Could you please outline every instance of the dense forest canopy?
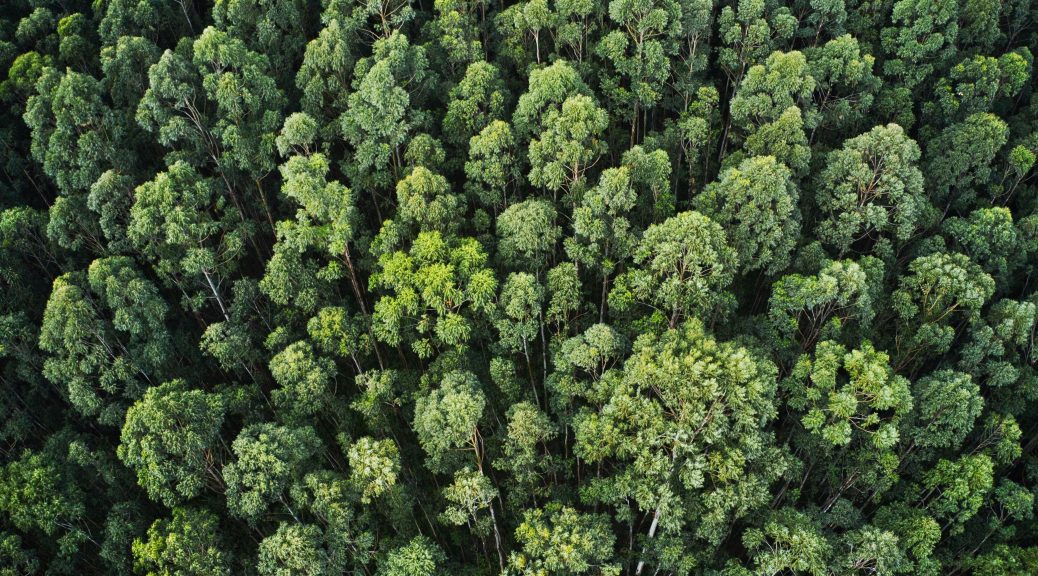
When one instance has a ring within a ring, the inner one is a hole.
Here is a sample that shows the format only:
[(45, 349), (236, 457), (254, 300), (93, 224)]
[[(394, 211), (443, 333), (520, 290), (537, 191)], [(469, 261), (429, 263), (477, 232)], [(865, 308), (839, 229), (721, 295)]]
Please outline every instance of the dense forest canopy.
[(0, 9), (0, 369), (0, 575), (514, 576), (1038, 575), (1038, 180), (1038, 115), (1033, 56), (1038, 50), (1038, 6), (1024, 0), (6, 0)]

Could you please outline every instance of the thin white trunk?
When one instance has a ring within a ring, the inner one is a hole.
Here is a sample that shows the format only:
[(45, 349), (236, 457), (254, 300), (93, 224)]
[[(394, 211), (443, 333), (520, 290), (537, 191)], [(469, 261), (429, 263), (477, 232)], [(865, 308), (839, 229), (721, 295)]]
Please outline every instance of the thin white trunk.
[[(655, 511), (648, 533), (648, 538), (651, 540), (654, 536), (657, 529), (661, 513), (661, 509), (658, 507)], [(636, 568), (635, 575), (640, 576), (645, 564), (644, 556), (647, 550), (647, 546), (644, 546), (642, 552), (643, 558), (639, 560)]]
[(222, 314), (227, 322), (230, 322), (229, 315), (217, 290), (208, 271), (203, 270), (203, 273), (213, 295), (217, 302)]

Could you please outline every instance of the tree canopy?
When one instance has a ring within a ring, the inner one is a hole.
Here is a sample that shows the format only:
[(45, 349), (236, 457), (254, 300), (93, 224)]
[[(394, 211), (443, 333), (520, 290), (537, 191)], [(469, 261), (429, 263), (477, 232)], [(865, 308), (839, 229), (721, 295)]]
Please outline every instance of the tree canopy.
[(1038, 49), (1038, 3), (1017, 0), (6, 0), (0, 10), (0, 477), (0, 576), (129, 575), (164, 576), (786, 576), (1020, 576), (1038, 574), (1038, 110), (1034, 57)]

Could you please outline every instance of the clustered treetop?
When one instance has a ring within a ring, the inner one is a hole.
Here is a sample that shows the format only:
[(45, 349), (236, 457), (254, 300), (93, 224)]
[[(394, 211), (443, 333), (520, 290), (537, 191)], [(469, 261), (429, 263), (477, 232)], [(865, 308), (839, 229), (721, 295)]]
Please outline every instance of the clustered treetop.
[(7, 0), (0, 16), (0, 414), (0, 575), (269, 576), (622, 576), (936, 575), (1019, 576), (1038, 574), (1038, 182), (1038, 97), (1034, 91), (1038, 32), (1032, 0), (433, 0)]

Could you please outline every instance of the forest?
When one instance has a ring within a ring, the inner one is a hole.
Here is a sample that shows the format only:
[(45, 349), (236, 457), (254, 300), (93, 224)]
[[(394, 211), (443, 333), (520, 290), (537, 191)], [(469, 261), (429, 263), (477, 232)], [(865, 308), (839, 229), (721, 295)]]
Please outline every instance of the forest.
[(1035, 576), (1038, 570), (1038, 180), (1038, 106), (1033, 57), (1038, 51), (1038, 1), (1020, 0), (3, 0), (0, 20), (0, 576), (485, 576)]

